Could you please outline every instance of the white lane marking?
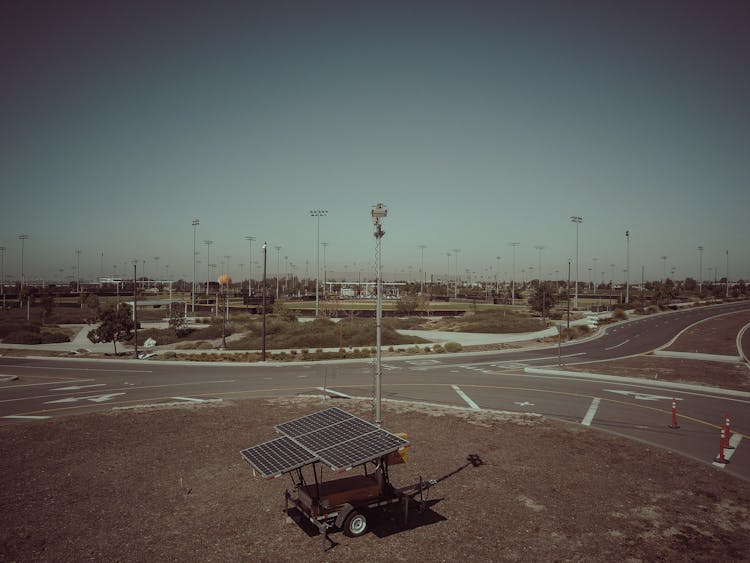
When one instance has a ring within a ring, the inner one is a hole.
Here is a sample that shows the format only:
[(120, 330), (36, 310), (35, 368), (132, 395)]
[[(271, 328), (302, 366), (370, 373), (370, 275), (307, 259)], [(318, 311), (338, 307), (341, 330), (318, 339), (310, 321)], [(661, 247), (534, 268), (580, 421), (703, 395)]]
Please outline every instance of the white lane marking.
[(338, 391), (333, 390), (329, 388), (319, 387), (315, 387), (315, 389), (322, 391), (329, 394), (335, 395), (339, 397), (346, 398), (352, 398), (351, 395), (346, 394)]
[(423, 360), (407, 360), (406, 363), (416, 366), (425, 366), (438, 364), (442, 363), (438, 360), (430, 359), (425, 359)]
[(201, 403), (206, 402), (209, 400), (196, 398), (186, 397), (171, 397), (171, 399), (183, 401), (194, 402)]
[(522, 407), (527, 406), (535, 406), (535, 404), (527, 401), (522, 401), (524, 402), (514, 402), (514, 404)]
[(69, 397), (61, 399), (46, 402), (45, 404), (62, 403), (74, 402), (83, 401), (87, 401), (99, 403), (108, 401), (112, 399), (117, 396), (123, 395), (126, 393), (113, 393), (109, 394), (95, 396), (77, 397)]
[(3, 416), (3, 418), (10, 419), (47, 419), (52, 417), (50, 416), (43, 416), (21, 415), (6, 415), (8, 416)]
[(153, 373), (153, 370), (137, 370), (115, 369), (82, 368), (78, 368), (51, 366), (41, 366), (15, 365), (7, 364), (3, 367), (12, 367), (22, 369), (49, 370), (72, 371), (78, 371), (83, 372), (87, 371), (100, 372), (129, 373)]
[(85, 388), (87, 388), (104, 386), (107, 384), (92, 384), (88, 385), (76, 386), (71, 386), (59, 388), (51, 389), (53, 391), (64, 391), (79, 390)]
[(611, 347), (605, 348), (605, 350), (612, 350), (620, 347), (630, 342), (630, 339), (627, 339), (621, 343)]
[(628, 396), (632, 395), (634, 399), (639, 400), (649, 401), (666, 400), (673, 400), (681, 401), (681, 398), (676, 398), (669, 396), (663, 396), (641, 393), (629, 391), (621, 390), (617, 390), (603, 389), (605, 391), (622, 395)]
[(456, 385), (450, 385), (456, 393), (473, 409), (478, 410), (480, 407), (469, 397)]
[[(730, 438), (729, 444), (731, 448), (724, 450), (724, 459), (728, 462), (734, 454), (738, 446), (742, 439), (742, 435), (738, 434), (733, 434)], [(713, 465), (723, 469), (727, 464), (714, 461)]]
[(581, 423), (582, 425), (586, 426), (590, 426), (597, 411), (601, 400), (600, 398), (594, 398)]
[(742, 340), (746, 331), (750, 328), (750, 322), (741, 328), (737, 335), (736, 342), (736, 346), (739, 354), (745, 363), (750, 363), (750, 359), (745, 354), (742, 345)]
[[(52, 382), (37, 383), (25, 384), (16, 384), (12, 385), (13, 390), (14, 389), (26, 387), (42, 386), (57, 385), (64, 383), (65, 382), (56, 381)], [(94, 379), (83, 379), (81, 380), (68, 380), (67, 383), (71, 383), (91, 381)], [(9, 385), (8, 388), (12, 388)]]

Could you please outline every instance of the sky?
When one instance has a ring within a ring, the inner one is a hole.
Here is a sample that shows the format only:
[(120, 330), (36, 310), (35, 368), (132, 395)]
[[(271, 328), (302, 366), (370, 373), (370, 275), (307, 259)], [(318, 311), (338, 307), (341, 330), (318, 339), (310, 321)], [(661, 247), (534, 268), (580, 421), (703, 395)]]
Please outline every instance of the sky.
[[(371, 278), (375, 270), (375, 241), (370, 211), (377, 202), (387, 206), (381, 255), (385, 279), (419, 279), (423, 263), (427, 278), (451, 276), (479, 280), (538, 278), (540, 258), (543, 278), (566, 278), (569, 259), (581, 279), (622, 279), (629, 260), (631, 280), (677, 277), (724, 277), (749, 279), (750, 141), (750, 4), (744, 1), (410, 1), (109, 1), (4, 0), (0, 5), (0, 237), (5, 279), (20, 279), (22, 235), (25, 279), (74, 279), (79, 262), (81, 279), (131, 272), (134, 258), (149, 277), (193, 279), (194, 218), (199, 281), (206, 279), (209, 262), (236, 278), (260, 275), (262, 242), (268, 242), (268, 275), (293, 270), (299, 277), (314, 277), (323, 241), (328, 278), (345, 274)], [(310, 210), (328, 211), (317, 220)]]

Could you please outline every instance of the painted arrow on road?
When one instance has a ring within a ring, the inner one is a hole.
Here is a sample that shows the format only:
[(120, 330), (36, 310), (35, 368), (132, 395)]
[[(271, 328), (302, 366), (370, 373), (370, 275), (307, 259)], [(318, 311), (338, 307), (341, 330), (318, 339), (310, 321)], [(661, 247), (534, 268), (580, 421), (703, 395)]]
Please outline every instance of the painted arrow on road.
[(672, 399), (679, 401), (683, 399), (679, 398), (675, 398), (671, 396), (663, 396), (647, 394), (629, 391), (619, 390), (605, 390), (605, 391), (622, 395), (628, 396), (632, 395), (634, 399), (639, 400), (649, 401), (666, 400), (674, 400)]
[(50, 401), (44, 404), (63, 403), (69, 403), (81, 401), (89, 401), (97, 403), (105, 402), (110, 400), (115, 397), (120, 395), (124, 395), (126, 393), (113, 393), (111, 394), (101, 395), (97, 396), (77, 397), (67, 397), (67, 398)]
[(61, 388), (57, 388), (51, 390), (53, 391), (66, 391), (79, 390), (81, 389), (95, 387), (104, 386), (107, 384), (90, 384), (92, 385), (74, 386), (70, 386)]

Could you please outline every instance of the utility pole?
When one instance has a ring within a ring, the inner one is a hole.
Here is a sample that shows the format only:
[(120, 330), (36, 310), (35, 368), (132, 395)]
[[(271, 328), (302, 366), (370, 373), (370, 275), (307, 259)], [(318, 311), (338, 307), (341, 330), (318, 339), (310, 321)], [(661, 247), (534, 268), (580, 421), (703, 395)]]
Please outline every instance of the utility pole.
[(381, 426), (381, 382), (382, 374), (381, 351), (382, 323), (382, 272), (381, 249), (381, 240), (385, 233), (380, 222), (387, 216), (387, 209), (382, 203), (378, 203), (371, 211), (372, 220), (375, 227), (374, 235), (376, 239), (376, 266), (377, 270), (376, 289), (377, 293), (376, 310), (376, 376), (375, 411), (375, 423), (378, 427)]
[(576, 270), (575, 287), (575, 291), (574, 308), (578, 310), (578, 296), (579, 274), (579, 227), (582, 221), (582, 216), (571, 216), (571, 221), (576, 224)]

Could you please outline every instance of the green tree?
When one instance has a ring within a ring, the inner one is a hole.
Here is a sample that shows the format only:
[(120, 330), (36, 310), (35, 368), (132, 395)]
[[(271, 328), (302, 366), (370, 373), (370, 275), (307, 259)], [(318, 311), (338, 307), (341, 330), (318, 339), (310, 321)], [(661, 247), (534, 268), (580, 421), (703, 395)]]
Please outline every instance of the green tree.
[(671, 279), (667, 279), (664, 283), (654, 283), (653, 296), (656, 306), (659, 307), (670, 302), (673, 298), (677, 297), (678, 293), (673, 281)]
[(100, 314), (101, 321), (98, 327), (90, 331), (87, 336), (92, 343), (109, 342), (113, 342), (115, 354), (117, 354), (116, 342), (128, 339), (131, 337), (134, 326), (132, 315), (132, 308), (126, 304), (120, 304), (120, 306), (111, 307), (103, 310)]
[(41, 296), (40, 301), (40, 305), (42, 309), (42, 323), (43, 325), (48, 317), (51, 317), (55, 306), (55, 302), (54, 297), (51, 293), (47, 292)]
[(528, 303), (532, 310), (542, 313), (543, 318), (547, 315), (551, 308), (557, 303), (558, 293), (556, 285), (554, 282), (545, 282), (536, 287), (529, 298)]
[(169, 325), (171, 329), (173, 329), (178, 337), (183, 336), (186, 332), (190, 332), (187, 328), (187, 320), (183, 313), (182, 307), (176, 306), (171, 306), (169, 313)]
[(79, 298), (79, 303), (81, 304), (81, 308), (85, 309), (85, 319), (88, 324), (92, 324), (99, 319), (100, 313), (100, 304), (98, 296), (93, 294), (83, 293)]

